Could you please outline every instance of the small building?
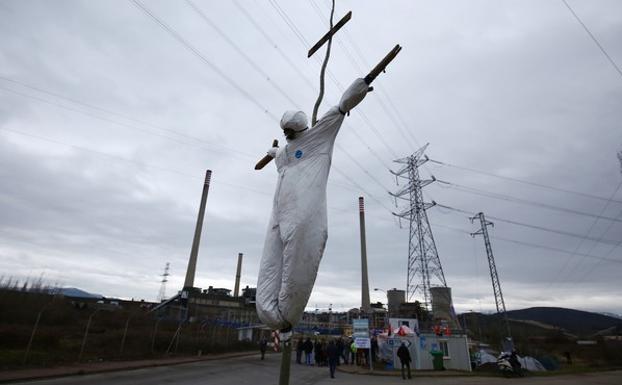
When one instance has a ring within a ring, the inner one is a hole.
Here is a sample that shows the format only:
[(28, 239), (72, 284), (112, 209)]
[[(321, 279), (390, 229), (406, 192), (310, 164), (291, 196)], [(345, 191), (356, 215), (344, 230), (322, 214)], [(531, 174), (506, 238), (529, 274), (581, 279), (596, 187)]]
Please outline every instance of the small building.
[(463, 335), (439, 336), (432, 333), (422, 333), (417, 338), (417, 352), (415, 364), (415, 369), (428, 370), (433, 369), (433, 357), (431, 352), (443, 352), (443, 363), (445, 368), (449, 369), (471, 371), (471, 365), (468, 347), (467, 337)]
[[(385, 333), (378, 336), (380, 358), (384, 360), (395, 368), (399, 368), (399, 360), (397, 356), (397, 350), (403, 342), (408, 347), (412, 361), (412, 368), (415, 370), (430, 370), (434, 369), (432, 352), (442, 352), (443, 356), (443, 364), (445, 369), (471, 371), (471, 365), (467, 339), (466, 335), (461, 334), (455, 335), (441, 335), (429, 332), (417, 332), (419, 326), (416, 319), (401, 318), (390, 318), (389, 321), (392, 331), (390, 335)], [(406, 326), (414, 332), (412, 334), (400, 335), (393, 332), (401, 326)]]

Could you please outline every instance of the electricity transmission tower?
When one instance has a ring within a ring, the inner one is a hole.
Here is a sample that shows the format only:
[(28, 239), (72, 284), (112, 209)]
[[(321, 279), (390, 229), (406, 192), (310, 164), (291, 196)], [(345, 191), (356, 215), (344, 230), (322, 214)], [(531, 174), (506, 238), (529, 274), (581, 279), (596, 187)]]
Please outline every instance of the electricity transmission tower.
[(390, 193), (393, 197), (401, 199), (409, 202), (408, 208), (399, 213), (392, 213), (400, 219), (400, 227), (402, 218), (409, 221), (409, 243), (407, 273), (407, 288), (406, 293), (408, 302), (417, 293), (423, 297), (424, 307), (429, 310), (430, 296), (430, 288), (433, 281), (435, 285), (446, 287), (446, 282), (434, 239), (427, 215), (426, 210), (435, 205), (435, 202), (425, 203), (423, 197), (422, 188), (435, 181), (435, 178), (424, 180), (420, 178), (419, 167), (429, 160), (424, 154), (427, 144), (409, 156), (394, 161), (404, 165), (398, 172), (390, 171), (395, 175), (399, 186), (399, 178), (407, 180), (406, 186), (394, 193)]
[(165, 266), (164, 273), (160, 276), (162, 276), (161, 284), (158, 295), (157, 300), (159, 302), (163, 301), (166, 297), (166, 284), (168, 281), (170, 263), (168, 261)]
[(505, 305), (502, 293), (501, 286), (496, 267), (487, 228), (489, 225), (494, 227), (494, 223), (486, 220), (482, 211), (474, 217), (470, 218), (472, 224), (476, 218), (480, 220), (481, 229), (471, 234), (472, 238), (478, 235), (483, 235), (487, 255), (494, 294), (497, 313), (501, 314), (504, 319), (507, 335), (511, 340), (511, 333)]

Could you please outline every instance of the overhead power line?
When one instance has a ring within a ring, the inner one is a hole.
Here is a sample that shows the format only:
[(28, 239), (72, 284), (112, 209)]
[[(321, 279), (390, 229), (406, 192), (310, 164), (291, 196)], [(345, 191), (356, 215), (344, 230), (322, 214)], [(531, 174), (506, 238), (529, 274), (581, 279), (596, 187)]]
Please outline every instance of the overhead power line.
[(315, 93), (316, 91), (316, 87), (300, 69), (295, 64), (291, 59), (279, 46), (269, 35), (265, 30), (255, 19), (252, 14), (239, 4), (238, 0), (234, 0), (233, 3), (238, 9), (247, 19), (255, 29), (257, 29), (260, 33), (268, 42), (279, 54), (282, 59), (294, 70), (311, 90)]
[[(234, 4), (244, 16), (248, 19), (251, 24), (277, 52), (282, 59), (287, 63), (289, 67), (293, 69), (300, 77), (312, 92), (316, 94), (316, 88), (305, 74), (300, 71), (300, 70), (291, 59), (268, 34), (255, 19), (252, 14), (239, 4), (237, 0), (235, 0)], [(363, 139), (361, 135), (353, 135), (355, 139), (361, 143), (386, 169), (390, 169), (388, 165), (370, 145)], [(347, 121), (343, 124), (352, 131), (351, 124)]]
[[(412, 133), (412, 131), (406, 123), (401, 114), (387, 93), (382, 92), (381, 88), (375, 87), (375, 90), (378, 94), (377, 100), (383, 110), (392, 121), (412, 151), (422, 147)], [(334, 36), (334, 38), (346, 54), (346, 56), (354, 68), (362, 74), (364, 71), (361, 66), (351, 53), (346, 45), (339, 36)], [(351, 37), (347, 29), (339, 33), (346, 38), (356, 53), (361, 63), (365, 66), (371, 68), (371, 67), (356, 43)], [(326, 17), (322, 13), (315, 1), (311, 0), (310, 2), (318, 16), (326, 22)], [(393, 112), (389, 110), (383, 99), (386, 99), (388, 104), (393, 108)]]
[[(596, 242), (601, 243), (612, 245), (613, 244), (617, 244), (617, 241), (593, 238), (584, 236), (580, 234), (563, 230), (548, 227), (526, 223), (503, 218), (488, 215), (488, 218), (496, 221), (533, 229), (557, 234), (581, 239), (584, 239)], [(438, 207), (472, 216), (477, 215), (474, 212), (456, 208), (436, 203), (437, 208)]]
[(469, 193), (500, 200), (538, 207), (570, 214), (589, 217), (622, 223), (622, 219), (595, 214), (562, 207), (515, 197), (503, 194), (500, 194), (458, 184), (438, 179), (436, 181), (442, 185), (444, 185), (457, 191)]
[[(6, 78), (0, 77), (0, 80), (6, 80), (37, 91), (44, 94), (79, 105), (87, 107), (95, 111), (109, 115), (123, 118), (129, 121), (134, 121), (146, 127), (141, 127), (123, 122), (107, 117), (102, 116), (70, 106), (12, 89), (0, 86), (1, 90), (42, 103), (52, 105), (59, 108), (113, 124), (151, 135), (163, 138), (181, 145), (194, 146), (212, 151), (235, 154), (252, 159), (255, 157), (250, 154), (230, 147), (178, 132), (174, 130), (154, 125), (138, 120), (132, 118), (128, 116), (114, 111), (89, 104), (80, 102), (56, 93), (36, 87), (32, 87), (24, 83)], [(194, 143), (183, 141), (179, 138), (191, 139)], [(168, 133), (179, 136), (180, 138), (169, 136)], [(155, 131), (162, 131), (163, 133)]]
[[(168, 133), (212, 146), (219, 147), (229, 152), (237, 153), (248, 157), (255, 158), (251, 154), (245, 153), (234, 148), (184, 133), (180, 132), (176, 130), (158, 125), (142, 120), (136, 118), (120, 112), (98, 106), (73, 98), (18, 80), (2, 76), (0, 76), (0, 80), (6, 81), (37, 92), (56, 98), (96, 111), (111, 115), (145, 126), (150, 127), (156, 130)], [(47, 103), (51, 102), (25, 94), (19, 93), (19, 95), (43, 102)], [(3, 89), (10, 92), (17, 93), (16, 91), (4, 88)], [(82, 111), (76, 110), (72, 111), (82, 113)], [(55, 104), (60, 107), (65, 108), (66, 107)], [(93, 115), (88, 116), (95, 117)]]
[[(254, 68), (256, 72), (260, 74), (273, 88), (290, 102), (294, 106), (298, 109), (301, 109), (294, 100), (289, 97), (286, 93), (276, 82), (272, 80), (271, 76), (267, 73), (232, 40), (228, 37), (226, 33), (217, 26), (200, 8), (190, 0), (186, 0), (186, 2), (200, 17), (206, 23), (218, 33), (220, 37), (224, 39), (228, 44)], [(340, 149), (342, 151), (367, 175), (387, 191), (387, 189), (351, 155), (344, 149), (337, 145)]]
[[(496, 241), (500, 241), (512, 243), (530, 247), (566, 254), (572, 254), (579, 255), (584, 257), (601, 261), (606, 262), (614, 263), (618, 263), (622, 264), (622, 259), (618, 259), (614, 258), (598, 256), (582, 253), (575, 253), (572, 251), (554, 247), (522, 241), (514, 239), (501, 237), (497, 236), (491, 236), (490, 238)], [(470, 231), (454, 227), (440, 224), (436, 223), (432, 223), (432, 226), (438, 227), (465, 234), (469, 235), (473, 232)]]
[[(247, 92), (231, 78), (229, 77), (217, 67), (213, 64), (185, 39), (173, 28), (156, 16), (143, 4), (137, 0), (129, 0), (131, 1), (148, 16), (154, 20), (158, 25), (173, 37), (186, 48), (189, 50), (220, 75), (252, 102), (262, 109), (268, 115), (278, 122), (278, 119), (268, 109), (264, 107), (251, 95)], [(355, 160), (355, 158), (348, 154), (351, 159), (355, 161), (355, 164), (369, 175), (371, 176), (359, 162)], [(271, 0), (271, 4), (279, 9), (281, 9), (274, 0)], [(372, 194), (367, 194), (373, 199), (377, 199), (370, 195)], [(344, 175), (346, 174), (338, 170), (338, 171)], [(383, 187), (385, 191), (389, 191), (387, 189)], [(378, 183), (379, 183), (375, 178), (373, 179)]]
[[(298, 39), (305, 49), (311, 46), (292, 20), (280, 6), (276, 0), (269, 0), (272, 7), (276, 10), (278, 14)], [(377, 138), (379, 142), (383, 144), (387, 150), (394, 158), (398, 158), (393, 149), (389, 146), (384, 138), (363, 111), (357, 111), (357, 113)], [(342, 93), (344, 88), (330, 70), (331, 69), (327, 69), (328, 76)], [(316, 57), (313, 57), (317, 60), (320, 60)], [(383, 164), (387, 168), (387, 167)]]
[[(251, 95), (247, 92), (239, 85), (213, 64), (185, 39), (172, 27), (167, 24), (156, 16), (143, 4), (137, 0), (129, 0), (133, 3), (147, 15), (157, 23), (162, 29), (168, 33), (186, 48), (189, 50), (226, 80), (252, 102), (276, 121), (279, 122), (275, 115), (271, 113), (268, 109), (264, 107)], [(274, 0), (269, 1), (279, 10), (281, 9)], [(360, 163), (355, 161), (356, 165), (364, 170), (364, 168)], [(333, 166), (339, 172), (348, 178), (347, 175)], [(281, 10), (279, 14), (283, 13), (288, 20), (290, 20), (285, 13)], [(369, 193), (367, 193), (372, 199), (379, 201)], [(354, 159), (350, 154), (350, 158), (354, 160)], [(304, 42), (304, 36), (301, 36), (303, 40)], [(293, 29), (297, 29), (293, 25)]]
[[(163, 167), (105, 152), (74, 144), (68, 143), (54, 139), (49, 138), (39, 135), (25, 132), (4, 127), (0, 127), (0, 131), (10, 132), (19, 135), (36, 139), (38, 140), (65, 146), (84, 152), (92, 153), (102, 157), (132, 164), (138, 166), (155, 170), (162, 171), (197, 180), (204, 180), (204, 177), (191, 174), (167, 167)], [(237, 190), (243, 190), (267, 196), (272, 196), (273, 194), (269, 192), (255, 189), (245, 186), (221, 180), (217, 178), (217, 183), (224, 186)], [(357, 185), (358, 189), (348, 186), (331, 182), (331, 183), (347, 189), (351, 191), (359, 193), (364, 190)], [(351, 212), (350, 209), (339, 208), (332, 206), (327, 206), (330, 210), (342, 212)], [(386, 206), (382, 206), (387, 210)]]
[(580, 192), (548, 185), (511, 177), (504, 176), (485, 171), (479, 170), (472, 168), (457, 165), (430, 159), (429, 162), (439, 165), (458, 169), (476, 173), (488, 176), (511, 181), (524, 184), (547, 189), (555, 191), (567, 193), (603, 201), (618, 203), (622, 204), (622, 201), (608, 198), (587, 193)]
[(599, 41), (569, 4), (566, 0), (561, 0), (589, 36), (617, 72), (620, 77), (622, 77), (622, 71), (617, 64), (607, 52)]
[(261, 76), (272, 85), (275, 90), (290, 103), (298, 109), (301, 109), (298, 105), (255, 61), (248, 55), (215, 24), (195, 3), (190, 0), (185, 0), (186, 2), (193, 11), (198, 14), (200, 18), (214, 30), (218, 33), (219, 36), (227, 42), (239, 55), (243, 57), (246, 62)]
[[(118, 155), (105, 152), (74, 144), (68, 143), (54, 139), (49, 138), (39, 135), (25, 132), (4, 127), (0, 127), (0, 130), (40, 140), (73, 148), (83, 152), (89, 152), (104, 157), (124, 162), (133, 164), (137, 166), (143, 167), (175, 174), (185, 177), (202, 180), (204, 179), (203, 177), (190, 174), (171, 168), (158, 166)], [(268, 192), (254, 189), (244, 186), (220, 181), (221, 184), (238, 189), (242, 189), (265, 195), (272, 195)]]
[(231, 86), (244, 96), (258, 108), (272, 119), (277, 122), (280, 120), (273, 114), (252, 95), (203, 55), (200, 51), (184, 38), (173, 28), (160, 19), (143, 4), (137, 0), (130, 0), (134, 5), (145, 13), (149, 17), (155, 21), (157, 25), (165, 31), (216, 73), (222, 78)]
[[(566, 261), (562, 268), (557, 270), (557, 274), (555, 278), (549, 282), (549, 287), (559, 280), (562, 274), (569, 265), (571, 261), (574, 257), (572, 254)], [(596, 225), (599, 219), (595, 219), (588, 230), (585, 236), (581, 241), (575, 248), (575, 253), (582, 246), (585, 240), (593, 240), (589, 238), (589, 237)], [(601, 235), (597, 241), (598, 242), (603, 239), (606, 234), (612, 226), (614, 222), (610, 222), (609, 226), (607, 228)], [(622, 186), (622, 180), (614, 190), (610, 197), (613, 198), (618, 192)], [(610, 203), (610, 200), (602, 207), (601, 214), (606, 211)], [(581, 264), (582, 260), (580, 259), (575, 265), (575, 267)], [(590, 250), (590, 251), (594, 249), (595, 243)], [(619, 244), (619, 242), (616, 242), (616, 248)], [(569, 275), (574, 269), (572, 267)]]

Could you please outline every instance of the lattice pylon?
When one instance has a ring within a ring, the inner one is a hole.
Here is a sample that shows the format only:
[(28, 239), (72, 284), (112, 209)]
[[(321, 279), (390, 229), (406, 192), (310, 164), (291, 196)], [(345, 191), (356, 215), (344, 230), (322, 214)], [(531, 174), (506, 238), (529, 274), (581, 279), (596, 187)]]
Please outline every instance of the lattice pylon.
[(425, 203), (423, 197), (422, 188), (435, 181), (435, 178), (424, 180), (420, 178), (419, 167), (429, 160), (424, 154), (427, 144), (409, 156), (393, 161), (404, 165), (398, 172), (390, 171), (395, 175), (399, 185), (400, 178), (407, 181), (406, 186), (391, 195), (397, 199), (402, 199), (408, 201), (408, 207), (400, 213), (392, 213), (400, 219), (405, 219), (409, 221), (409, 243), (407, 273), (407, 286), (406, 293), (408, 302), (419, 293), (423, 301), (424, 307), (429, 310), (431, 296), (429, 290), (432, 285), (447, 286), (440, 260), (426, 210), (435, 205), (435, 202)]
[(161, 283), (157, 299), (158, 303), (166, 299), (166, 284), (168, 281), (170, 263), (168, 261), (165, 266), (164, 273), (161, 275), (162, 277)]

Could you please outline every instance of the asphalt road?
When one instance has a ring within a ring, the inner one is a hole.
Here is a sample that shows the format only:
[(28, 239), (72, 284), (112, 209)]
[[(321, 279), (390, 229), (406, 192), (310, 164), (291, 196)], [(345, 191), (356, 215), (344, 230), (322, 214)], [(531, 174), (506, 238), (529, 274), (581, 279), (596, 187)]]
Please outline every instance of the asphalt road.
[[(214, 385), (274, 385), (278, 383), (280, 355), (267, 355), (266, 360), (261, 361), (258, 356), (241, 357), (179, 365), (108, 373), (23, 382), (20, 384), (53, 385), (147, 385), (160, 384), (193, 385), (205, 384)], [(307, 385), (340, 384), (355, 385), (396, 384), (413, 383), (431, 385), (441, 384), (490, 385), (502, 384), (543, 385), (581, 385), (585, 384), (614, 385), (622, 384), (622, 371), (570, 375), (508, 379), (493, 377), (446, 377), (418, 377), (405, 381), (398, 377), (360, 375), (337, 372), (335, 379), (330, 379), (328, 369), (292, 364), (290, 385)]]

